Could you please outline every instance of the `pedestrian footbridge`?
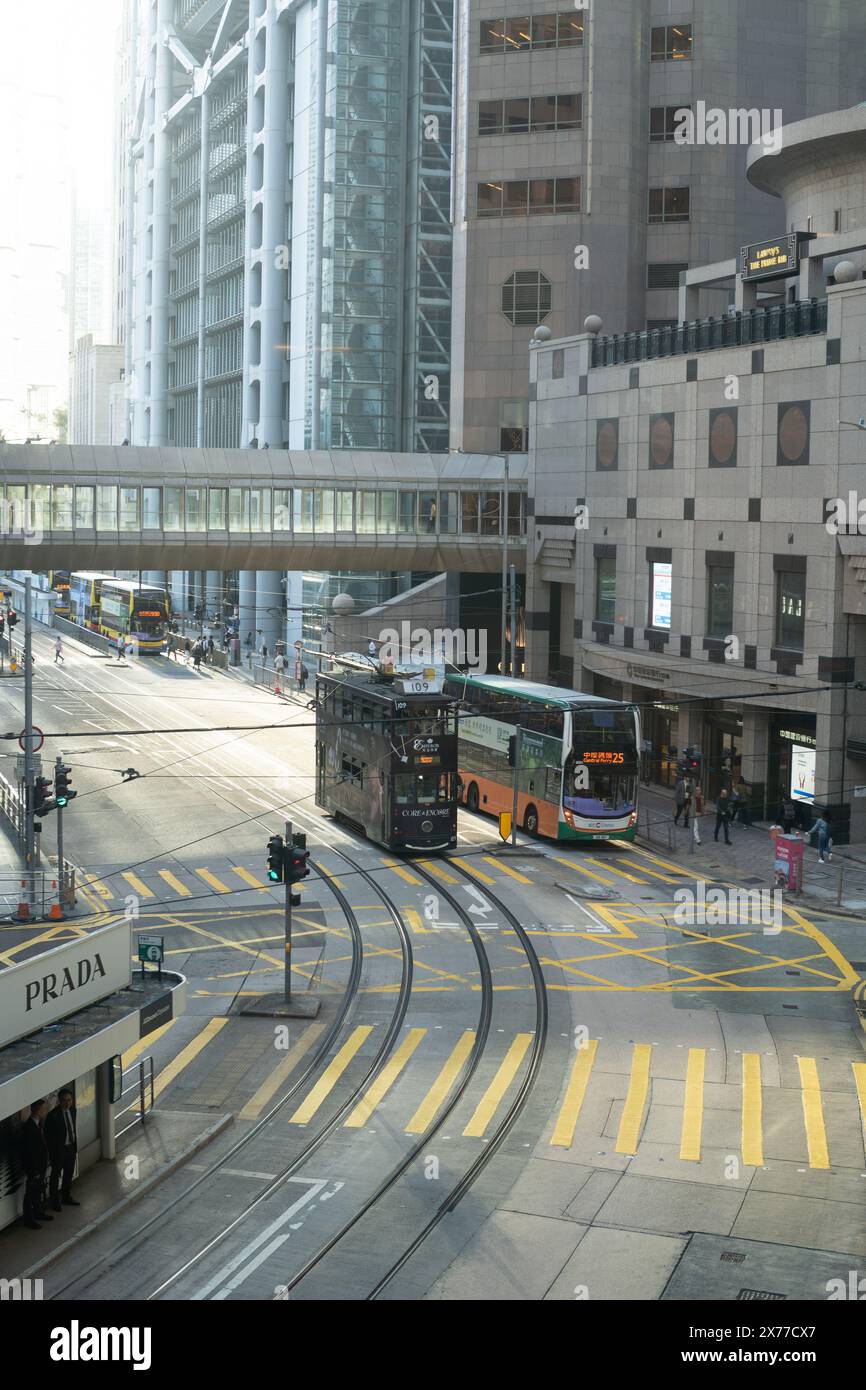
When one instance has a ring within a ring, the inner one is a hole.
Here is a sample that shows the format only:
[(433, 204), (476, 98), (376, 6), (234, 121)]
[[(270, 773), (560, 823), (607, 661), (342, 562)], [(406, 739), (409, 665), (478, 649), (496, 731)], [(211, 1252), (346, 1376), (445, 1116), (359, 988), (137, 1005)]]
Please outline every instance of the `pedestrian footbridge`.
[(500, 456), (400, 454), (345, 451), (322, 452), (46, 445), (0, 445), (2, 500), (0, 555), (5, 566), (21, 568), (271, 570), (443, 570), (498, 572), (502, 563), (504, 515), (508, 515), (508, 560), (525, 569), (528, 457), (509, 455), (508, 502), (505, 506), (504, 461)]

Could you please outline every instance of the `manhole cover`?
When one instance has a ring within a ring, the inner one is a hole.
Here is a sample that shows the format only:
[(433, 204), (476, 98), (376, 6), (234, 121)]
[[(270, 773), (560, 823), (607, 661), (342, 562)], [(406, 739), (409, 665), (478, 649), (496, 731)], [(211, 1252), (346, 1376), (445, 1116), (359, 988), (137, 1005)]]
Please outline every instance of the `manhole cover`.
[(745, 1253), (735, 1252), (723, 1252), (720, 1257), (721, 1262), (727, 1262), (739, 1264), (745, 1261), (746, 1257)]
[(739, 1291), (736, 1297), (737, 1301), (765, 1300), (782, 1301), (786, 1300), (787, 1295), (774, 1292), (744, 1288)]

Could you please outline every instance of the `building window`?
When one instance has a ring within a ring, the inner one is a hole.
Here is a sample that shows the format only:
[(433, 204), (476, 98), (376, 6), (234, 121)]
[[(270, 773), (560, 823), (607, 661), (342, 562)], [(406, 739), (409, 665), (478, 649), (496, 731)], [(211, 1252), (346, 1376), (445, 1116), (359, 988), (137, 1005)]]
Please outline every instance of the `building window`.
[(515, 18), (486, 20), (480, 22), (480, 50), (482, 54), (514, 53), (531, 49), (542, 49), (580, 45), (583, 41), (583, 18), (572, 10)]
[(481, 217), (502, 216), (519, 216), (543, 214), (551, 215), (579, 211), (581, 186), (579, 178), (564, 177), (505, 181), (490, 181), (477, 184), (477, 215)]
[(779, 403), (778, 411), (777, 466), (809, 465), (811, 401), (799, 402)]
[(677, 319), (647, 319), (646, 326), (647, 331), (674, 329), (678, 327)]
[(718, 638), (726, 637), (731, 634), (733, 627), (733, 601), (734, 565), (732, 560), (729, 564), (711, 564), (707, 566), (707, 636)]
[(530, 96), (481, 101), (478, 110), (478, 136), (554, 131), (570, 129), (580, 129), (582, 125), (582, 97), (579, 93), (544, 96)]
[(683, 114), (691, 111), (691, 107), (681, 106), (656, 106), (650, 109), (650, 142), (674, 142), (677, 130), (683, 123)]
[(737, 446), (738, 420), (736, 407), (724, 407), (709, 410), (708, 467), (737, 467)]
[(597, 621), (602, 622), (613, 623), (615, 618), (616, 596), (616, 558), (596, 558), (595, 610), (595, 617)]
[(692, 26), (688, 23), (655, 27), (651, 31), (651, 61), (682, 60), (691, 59), (693, 50)]
[(552, 379), (564, 379), (565, 357), (564, 349), (555, 349), (552, 355)]
[(618, 469), (618, 429), (619, 421), (615, 419), (601, 419), (597, 421), (596, 440), (596, 471), (614, 471)]
[(674, 414), (670, 412), (650, 416), (649, 436), (649, 469), (671, 469), (674, 465)]
[(501, 306), (503, 315), (515, 326), (537, 326), (550, 314), (552, 303), (552, 292), (551, 281), (541, 271), (515, 271), (503, 284), (501, 292)]
[(804, 570), (789, 571), (779, 570), (776, 577), (776, 645), (781, 648), (801, 652), (804, 648), (805, 616), (805, 597), (806, 575)]
[(646, 286), (648, 290), (658, 290), (679, 289), (680, 275), (688, 269), (688, 263), (650, 263), (647, 267), (647, 282)]
[(665, 223), (688, 222), (690, 215), (690, 188), (657, 188), (649, 190), (648, 223)]

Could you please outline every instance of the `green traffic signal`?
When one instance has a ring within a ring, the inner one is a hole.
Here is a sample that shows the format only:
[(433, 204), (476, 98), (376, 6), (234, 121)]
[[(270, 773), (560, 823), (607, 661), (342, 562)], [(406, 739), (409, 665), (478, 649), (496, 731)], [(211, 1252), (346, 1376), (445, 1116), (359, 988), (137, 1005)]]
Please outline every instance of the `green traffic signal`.
[(270, 882), (279, 883), (284, 882), (285, 849), (283, 837), (279, 835), (273, 835), (268, 842), (268, 878)]

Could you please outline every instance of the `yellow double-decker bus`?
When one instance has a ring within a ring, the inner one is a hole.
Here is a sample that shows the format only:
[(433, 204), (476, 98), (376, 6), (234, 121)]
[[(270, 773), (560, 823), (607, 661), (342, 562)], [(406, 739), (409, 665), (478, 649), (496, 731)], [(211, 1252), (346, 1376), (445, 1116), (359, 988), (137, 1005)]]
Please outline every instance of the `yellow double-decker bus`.
[(158, 654), (165, 645), (167, 625), (170, 617), (170, 600), (164, 589), (131, 581), (107, 579), (101, 585), (100, 606), (100, 632), (112, 639), (122, 636), (134, 643), (142, 654)]
[(69, 619), (95, 632), (100, 632), (100, 615), (101, 593), (103, 584), (112, 580), (112, 576), (98, 572), (72, 572), (70, 581), (69, 602)]

